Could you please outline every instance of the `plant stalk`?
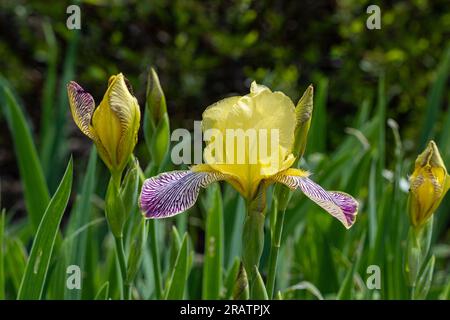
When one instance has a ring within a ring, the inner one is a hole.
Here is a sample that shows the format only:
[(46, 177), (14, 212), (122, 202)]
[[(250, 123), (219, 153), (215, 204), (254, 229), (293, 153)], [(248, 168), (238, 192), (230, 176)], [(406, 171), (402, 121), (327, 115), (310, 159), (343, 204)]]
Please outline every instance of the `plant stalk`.
[(122, 298), (126, 300), (129, 300), (131, 295), (130, 285), (127, 280), (127, 269), (125, 255), (123, 243), (123, 238), (115, 237), (115, 241), (117, 253), (117, 255), (119, 262), (123, 285), (122, 292)]
[(285, 208), (277, 212), (277, 216), (275, 226), (275, 230), (271, 244), (269, 259), (269, 266), (267, 280), (267, 291), (269, 299), (273, 299), (274, 295), (275, 282), (277, 266), (277, 261), (280, 247), (281, 243), (281, 239), (283, 228), (285, 212)]

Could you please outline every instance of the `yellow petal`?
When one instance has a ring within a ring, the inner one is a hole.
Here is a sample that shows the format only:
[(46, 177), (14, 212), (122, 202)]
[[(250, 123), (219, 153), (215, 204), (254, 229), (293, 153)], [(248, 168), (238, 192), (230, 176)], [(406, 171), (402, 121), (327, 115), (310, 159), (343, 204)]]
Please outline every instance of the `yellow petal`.
[(118, 116), (122, 130), (122, 132), (128, 131), (131, 127), (135, 128), (136, 121), (139, 122), (140, 116), (140, 112), (137, 100), (130, 92), (124, 78), (122, 72), (116, 76), (112, 76), (110, 80), (110, 84), (107, 92), (105, 95), (113, 112)]
[(135, 97), (130, 93), (122, 73), (110, 78), (108, 88), (101, 103), (95, 111), (92, 121), (92, 129), (96, 134), (99, 143), (104, 149), (107, 155), (102, 155), (100, 150), (100, 154), (104, 160), (109, 158), (111, 163), (111, 167), (118, 171), (122, 171), (137, 142), (137, 133), (139, 128), (140, 118), (140, 113), (139, 106)]
[[(216, 170), (234, 177), (239, 182), (243, 189), (243, 196), (251, 197), (262, 180), (290, 167), (295, 160), (291, 152), (294, 140), (295, 119), (295, 107), (291, 100), (281, 92), (272, 92), (266, 87), (253, 83), (251, 87), (251, 93), (242, 97), (233, 97), (222, 100), (207, 108), (203, 114), (203, 130), (218, 130), (223, 138), (223, 150), (216, 150), (216, 153), (221, 151), (224, 155), (224, 162), (217, 161), (210, 151), (213, 146), (213, 142), (208, 142), (205, 151), (205, 161)], [(279, 136), (271, 136), (275, 133)], [(265, 149), (261, 149), (264, 144)]]
[(250, 94), (255, 94), (255, 95), (261, 92), (266, 90), (270, 92), (270, 89), (267, 87), (263, 85), (257, 84), (256, 81), (253, 81), (251, 84), (250, 90)]
[(140, 124), (140, 109), (137, 100), (130, 92), (126, 83), (125, 79), (122, 74), (119, 74), (114, 83), (110, 88), (109, 102), (112, 110), (116, 113), (120, 120), (121, 128), (122, 129), (118, 152), (119, 163), (123, 166), (125, 165), (137, 142), (137, 137)]
[(93, 116), (91, 129), (97, 138), (96, 142), (97, 146), (101, 146), (98, 151), (101, 158), (110, 169), (118, 166), (117, 151), (118, 146), (121, 136), (121, 128), (120, 121), (116, 114), (111, 109), (106, 98), (105, 97), (95, 111)]
[(444, 197), (448, 189), (448, 179), (447, 171), (443, 162), (436, 144), (431, 140), (426, 149), (417, 158), (415, 164), (415, 169), (410, 178), (410, 190), (409, 207), (411, 223), (417, 227), (424, 225), (436, 210)]

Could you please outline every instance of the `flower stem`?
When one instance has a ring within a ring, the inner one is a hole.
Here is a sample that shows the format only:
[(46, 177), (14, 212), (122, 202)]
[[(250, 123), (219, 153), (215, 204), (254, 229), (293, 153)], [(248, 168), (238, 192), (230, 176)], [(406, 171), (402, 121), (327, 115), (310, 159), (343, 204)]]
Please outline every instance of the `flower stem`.
[(264, 237), (265, 207), (266, 203), (265, 192), (265, 186), (261, 185), (258, 190), (257, 194), (251, 200), (247, 200), (247, 213), (243, 228), (242, 261), (248, 277), (250, 292), (250, 298), (253, 299), (253, 290), (256, 277), (256, 273), (263, 250), (264, 246)]
[(125, 255), (123, 243), (123, 238), (115, 237), (115, 241), (117, 253), (117, 255), (119, 262), (123, 285), (122, 294), (122, 298), (129, 301), (131, 292), (130, 288), (130, 284), (128, 283), (127, 276), (127, 269)]
[(161, 299), (162, 295), (162, 288), (161, 269), (158, 249), (157, 240), (155, 220), (151, 219), (148, 221), (149, 227), (151, 252), (153, 265), (154, 278), (155, 280), (155, 285), (156, 299)]
[(286, 210), (282, 209), (277, 212), (277, 216), (275, 225), (275, 229), (271, 243), (270, 253), (269, 258), (269, 266), (267, 280), (267, 291), (269, 299), (273, 299), (274, 294), (275, 282), (277, 266), (277, 261), (280, 247), (284, 221), (285, 211)]

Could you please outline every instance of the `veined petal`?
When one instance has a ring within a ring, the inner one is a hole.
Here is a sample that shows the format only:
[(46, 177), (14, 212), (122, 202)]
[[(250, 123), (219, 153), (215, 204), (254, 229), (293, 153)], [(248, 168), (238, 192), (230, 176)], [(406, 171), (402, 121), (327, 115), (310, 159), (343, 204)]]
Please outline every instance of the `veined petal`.
[(205, 171), (187, 170), (185, 171), (175, 171), (167, 172), (151, 178), (144, 181), (140, 197), (140, 206), (147, 218), (164, 218), (173, 216), (186, 210), (193, 206), (197, 199), (201, 188), (203, 188), (212, 183), (220, 180), (224, 180), (227, 176), (216, 171)]
[(299, 189), (309, 198), (341, 222), (347, 229), (351, 227), (355, 221), (358, 209), (358, 203), (353, 197), (343, 192), (335, 191), (327, 191), (310, 179), (307, 172), (296, 169), (289, 169), (276, 175), (272, 179), (285, 185), (294, 190)]
[(90, 129), (90, 125), (92, 117), (95, 107), (95, 102), (92, 96), (87, 92), (78, 84), (74, 81), (70, 81), (67, 87), (69, 102), (72, 116), (76, 124), (83, 133), (90, 138), (94, 140), (94, 134)]
[(109, 104), (111, 108), (120, 120), (121, 127), (123, 132), (128, 130), (128, 128), (132, 127), (136, 127), (136, 122), (139, 123), (140, 116), (140, 112), (138, 104), (136, 98), (131, 94), (125, 78), (122, 73), (115, 76), (111, 76), (109, 83), (109, 87), (106, 95), (104, 96), (108, 98)]
[(126, 164), (129, 155), (132, 151), (137, 143), (138, 133), (140, 122), (140, 109), (136, 98), (131, 94), (131, 86), (126, 78), (121, 73), (115, 77), (115, 79), (111, 85), (110, 88), (109, 102), (112, 110), (118, 116), (122, 130), (122, 132), (118, 147), (118, 159), (122, 167)]
[(108, 83), (108, 88), (100, 104), (93, 114), (91, 130), (97, 138), (96, 144), (103, 146), (100, 149), (100, 155), (110, 169), (121, 172), (126, 164), (137, 142), (137, 137), (140, 121), (140, 112), (138, 103), (136, 99), (130, 92), (123, 74), (121, 74), (111, 76)]

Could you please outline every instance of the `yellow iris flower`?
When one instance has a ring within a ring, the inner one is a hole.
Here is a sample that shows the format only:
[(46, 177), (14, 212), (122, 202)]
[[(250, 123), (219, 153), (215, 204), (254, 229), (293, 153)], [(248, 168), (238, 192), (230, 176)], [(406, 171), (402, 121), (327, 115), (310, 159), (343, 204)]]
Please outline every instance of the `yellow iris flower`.
[(447, 170), (436, 145), (434, 141), (430, 141), (426, 148), (417, 158), (415, 162), (415, 168), (410, 178), (410, 186), (409, 209), (411, 223), (415, 227), (421, 227), (426, 223), (436, 210), (450, 187), (450, 179), (448, 175)]
[[(294, 132), (296, 124), (295, 106), (291, 100), (281, 92), (272, 92), (266, 87), (253, 82), (249, 94), (242, 97), (233, 97), (224, 99), (207, 108), (204, 112), (202, 124), (205, 132), (212, 129), (217, 130), (223, 138), (222, 144), (224, 148), (223, 153), (226, 157), (220, 163), (208, 152), (213, 142), (207, 143), (204, 155), (205, 161), (212, 169), (232, 177), (229, 181), (243, 196), (249, 199), (253, 197), (260, 182), (290, 167), (295, 159), (292, 153), (292, 148), (294, 144)], [(278, 132), (278, 143), (274, 146), (279, 150), (271, 150), (272, 144), (270, 140), (271, 132)], [(244, 152), (244, 163), (238, 163), (238, 152)], [(266, 144), (266, 154), (261, 156), (260, 148)], [(252, 151), (254, 156), (254, 161), (251, 161)], [(239, 151), (239, 144), (244, 146)]]
[(99, 106), (95, 109), (95, 102), (91, 95), (75, 82), (71, 81), (67, 86), (70, 107), (73, 118), (75, 122), (82, 132), (94, 141), (100, 156), (106, 165), (113, 174), (121, 174), (137, 142), (137, 135), (140, 124), (140, 109), (137, 100), (131, 93), (131, 89), (122, 73), (110, 77), (107, 90)]
[[(140, 205), (147, 218), (162, 218), (172, 216), (188, 209), (195, 203), (200, 189), (215, 181), (224, 180), (228, 182), (243, 196), (250, 200), (255, 198), (259, 186), (264, 187), (272, 183), (282, 183), (293, 189), (299, 189), (312, 200), (342, 222), (348, 229), (355, 222), (358, 204), (349, 194), (335, 191), (327, 191), (311, 180), (308, 172), (298, 169), (290, 168), (295, 162), (294, 149), (295, 131), (298, 119), (301, 115), (297, 116), (293, 102), (283, 92), (273, 92), (268, 88), (253, 82), (249, 94), (224, 99), (208, 107), (203, 114), (202, 128), (205, 136), (212, 132), (211, 139), (207, 140), (204, 157), (206, 163), (193, 166), (191, 170), (166, 172), (146, 180), (143, 185), (140, 198)], [(265, 144), (266, 151), (260, 151)]]

